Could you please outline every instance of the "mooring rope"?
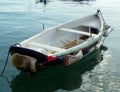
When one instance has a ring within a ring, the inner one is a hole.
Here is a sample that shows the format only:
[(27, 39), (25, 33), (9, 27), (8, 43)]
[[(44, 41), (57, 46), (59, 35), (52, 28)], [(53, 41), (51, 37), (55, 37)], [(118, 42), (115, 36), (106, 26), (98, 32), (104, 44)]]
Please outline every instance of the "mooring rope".
[[(7, 58), (6, 59), (5, 64), (1, 73), (0, 72), (0, 76), (3, 76), (3, 74), (6, 68), (8, 62), (10, 51), (10, 47), (9, 50), (7, 54)], [(18, 46), (21, 47), (21, 44), (20, 43), (16, 43), (15, 45), (14, 43), (14, 46)]]
[(3, 76), (3, 74), (6, 68), (8, 62), (10, 51), (10, 49), (7, 54), (7, 58), (6, 59), (5, 64), (1, 73), (0, 72), (0, 76)]
[(7, 82), (7, 83), (11, 84), (11, 83), (6, 75), (2, 74), (5, 72), (6, 67), (8, 63), (9, 56), (10, 52), (10, 49), (7, 54), (7, 58), (6, 59), (5, 64), (1, 73), (0, 72), (0, 76), (5, 78)]

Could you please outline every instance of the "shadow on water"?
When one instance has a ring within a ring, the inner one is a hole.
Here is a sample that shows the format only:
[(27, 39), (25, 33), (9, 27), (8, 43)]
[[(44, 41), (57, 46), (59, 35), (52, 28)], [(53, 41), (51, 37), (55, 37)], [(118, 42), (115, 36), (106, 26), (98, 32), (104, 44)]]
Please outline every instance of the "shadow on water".
[(82, 84), (82, 74), (83, 74), (87, 71), (91, 71), (95, 66), (103, 60), (103, 52), (107, 50), (107, 47), (103, 46), (101, 46), (101, 48), (95, 50), (79, 62), (70, 66), (68, 66), (65, 68), (59, 70), (53, 71), (49, 71), (49, 70), (44, 73), (44, 76), (42, 72), (43, 71), (41, 71), (34, 75), (30, 77), (26, 76), (28, 75), (22, 72), (13, 79), (10, 86), (11, 87), (13, 92), (55, 92), (53, 91), (61, 89), (65, 90), (69, 90), (70, 91), (75, 89), (80, 88), (80, 87)]

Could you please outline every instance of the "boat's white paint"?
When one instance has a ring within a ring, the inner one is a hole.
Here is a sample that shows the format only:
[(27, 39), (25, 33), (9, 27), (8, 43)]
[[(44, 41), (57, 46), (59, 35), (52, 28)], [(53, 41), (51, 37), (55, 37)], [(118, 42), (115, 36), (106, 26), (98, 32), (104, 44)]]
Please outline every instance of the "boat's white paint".
[[(66, 54), (68, 54), (72, 52), (79, 51), (80, 49), (88, 47), (96, 42), (100, 41), (102, 37), (105, 32), (105, 23), (101, 13), (99, 12), (96, 14), (94, 14), (83, 18), (79, 18), (75, 20), (70, 21), (66, 23), (53, 27), (49, 29), (47, 29), (40, 33), (22, 42), (21, 43), (22, 46), (26, 48), (32, 49), (42, 53), (41, 49), (45, 51), (45, 53), (43, 54), (50, 54), (54, 56), (60, 56)], [(84, 36), (82, 35), (89, 36), (89, 38), (83, 42), (81, 43), (77, 42), (77, 45), (67, 49), (61, 48), (62, 47), (68, 42), (72, 40), (77, 39), (77, 41), (79, 37)], [(99, 33), (98, 34), (90, 33), (91, 32), (90, 28), (93, 28), (99, 31)], [(55, 53), (47, 53), (49, 49), (55, 51)]]

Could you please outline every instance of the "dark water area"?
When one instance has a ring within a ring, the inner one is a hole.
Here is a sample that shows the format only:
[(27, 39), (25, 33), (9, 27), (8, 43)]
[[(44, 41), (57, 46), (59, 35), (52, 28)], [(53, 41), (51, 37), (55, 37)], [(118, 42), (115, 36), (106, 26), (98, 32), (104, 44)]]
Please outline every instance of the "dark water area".
[[(119, 16), (120, 18), (120, 1), (118, 0), (1, 0), (0, 3), (0, 72), (2, 72), (2, 70), (5, 64), (5, 62), (9, 47), (13, 44), (24, 40), (42, 31), (43, 29), (42, 24), (43, 26), (43, 23), (45, 28), (49, 28), (58, 24), (63, 23), (75, 18), (89, 15), (95, 13), (98, 8), (102, 11), (104, 18), (109, 25), (111, 25), (114, 30), (111, 33), (108, 38), (106, 38), (103, 48), (106, 48), (107, 50), (104, 49), (104, 55), (102, 49), (102, 51), (98, 49), (92, 53), (80, 62), (71, 67), (55, 70), (57, 69), (39, 72), (35, 75), (31, 77), (29, 77), (24, 73), (17, 70), (11, 65), (10, 60), (9, 61), (7, 65), (6, 69), (4, 73), (4, 76), (0, 76), (0, 92), (120, 92), (120, 66), (119, 68), (120, 62), (120, 57), (119, 55), (120, 51), (119, 46), (120, 48), (119, 42), (120, 44), (120, 24), (119, 26), (120, 21)], [(103, 53), (103, 58), (101, 55)]]

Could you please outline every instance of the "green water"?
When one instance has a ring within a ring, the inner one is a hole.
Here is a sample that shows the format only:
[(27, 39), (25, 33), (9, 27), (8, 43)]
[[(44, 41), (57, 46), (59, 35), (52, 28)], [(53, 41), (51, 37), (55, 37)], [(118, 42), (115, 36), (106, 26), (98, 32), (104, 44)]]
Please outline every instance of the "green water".
[[(80, 2), (79, 0), (50, 0), (46, 4), (42, 3), (38, 3), (36, 4), (35, 0), (1, 0), (0, 3), (0, 72), (2, 72), (3, 66), (4, 66), (8, 50), (11, 45), (15, 43), (20, 42), (42, 31), (42, 24), (44, 24), (46, 29), (47, 28), (48, 28), (56, 25), (70, 20), (79, 17), (87, 16), (87, 15), (95, 13), (97, 9), (101, 10), (106, 21), (114, 29), (107, 39), (105, 41), (104, 45), (107, 49), (104, 53), (102, 62), (101, 60), (101, 52), (102, 51), (98, 50), (92, 53), (86, 58), (79, 63), (76, 64), (67, 68), (59, 66), (60, 68), (61, 69), (57, 68), (49, 70), (39, 72), (35, 75), (32, 77), (28, 77), (25, 73), (21, 73), (12, 66), (9, 59), (9, 62), (4, 73), (5, 76), (0, 76), (0, 92), (120, 92), (120, 67), (119, 69), (120, 62), (120, 58), (119, 54), (120, 52), (119, 48), (120, 38), (120, 24), (119, 26), (120, 18), (119, 20), (120, 14), (120, 1), (118, 0), (96, 0), (84, 1)], [(101, 61), (100, 63), (98, 62)]]

